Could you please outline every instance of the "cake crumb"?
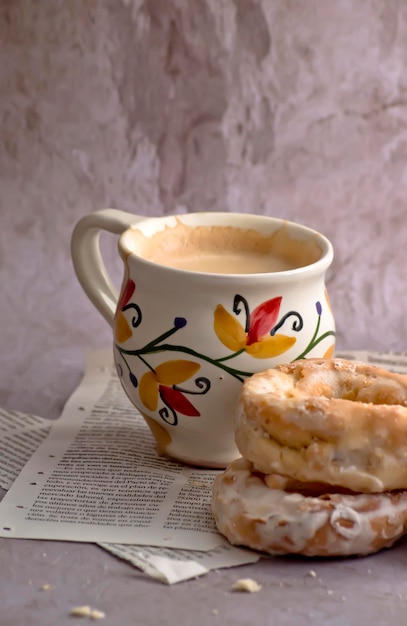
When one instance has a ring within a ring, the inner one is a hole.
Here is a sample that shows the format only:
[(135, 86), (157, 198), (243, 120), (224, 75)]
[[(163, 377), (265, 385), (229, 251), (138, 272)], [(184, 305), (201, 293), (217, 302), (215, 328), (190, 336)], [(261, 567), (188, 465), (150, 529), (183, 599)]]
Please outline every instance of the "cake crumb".
[(70, 612), (70, 615), (76, 617), (90, 617), (91, 611), (91, 607), (87, 605), (83, 605), (85, 606), (81, 606), (73, 607)]
[(92, 609), (88, 604), (83, 606), (73, 607), (70, 612), (70, 615), (74, 617), (88, 617), (93, 620), (104, 619), (106, 616), (104, 612), (96, 609)]
[(212, 613), (213, 615), (217, 615), (219, 612), (219, 610), (215, 608), (213, 610), (212, 608)]
[(47, 583), (43, 584), (40, 588), (41, 591), (46, 591), (51, 589), (51, 585)]
[(316, 572), (313, 570), (309, 570), (308, 575), (309, 576), (313, 578), (316, 578), (317, 576)]
[(90, 618), (94, 620), (103, 619), (106, 617), (105, 613), (102, 611), (96, 609), (92, 609), (91, 611)]
[(262, 587), (255, 581), (252, 579), (249, 578), (245, 579), (240, 579), (236, 581), (232, 587), (232, 590), (238, 591), (242, 591), (252, 593), (260, 591)]

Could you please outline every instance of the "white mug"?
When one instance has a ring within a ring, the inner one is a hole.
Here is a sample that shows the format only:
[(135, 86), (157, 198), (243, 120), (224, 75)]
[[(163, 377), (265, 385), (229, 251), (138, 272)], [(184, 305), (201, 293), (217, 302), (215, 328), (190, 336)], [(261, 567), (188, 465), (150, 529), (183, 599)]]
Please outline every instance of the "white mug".
[[(253, 373), (299, 358), (332, 356), (335, 342), (335, 325), (325, 286), (325, 274), (333, 259), (333, 247), (325, 236), (305, 226), (276, 218), (249, 214), (225, 213), (193, 213), (185, 215), (147, 218), (111, 209), (105, 209), (85, 216), (77, 223), (72, 236), (72, 258), (78, 279), (87, 295), (113, 329), (115, 364), (125, 392), (146, 420), (156, 440), (158, 452), (176, 460), (200, 466), (221, 468), (240, 455), (235, 445), (233, 423), (236, 403), (243, 381)], [(120, 295), (116, 290), (107, 272), (100, 252), (99, 237), (101, 229), (119, 235), (118, 248), (124, 264), (124, 276)]]

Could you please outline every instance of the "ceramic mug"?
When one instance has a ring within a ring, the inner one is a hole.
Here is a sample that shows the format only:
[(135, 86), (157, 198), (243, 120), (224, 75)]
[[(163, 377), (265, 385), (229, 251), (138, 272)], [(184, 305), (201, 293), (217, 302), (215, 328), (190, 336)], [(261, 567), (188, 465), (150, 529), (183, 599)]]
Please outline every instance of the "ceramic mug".
[[(333, 259), (333, 247), (325, 236), (302, 225), (275, 218), (250, 214), (216, 213), (193, 213), (184, 215), (147, 218), (111, 209), (105, 209), (85, 216), (77, 223), (72, 236), (72, 260), (79, 281), (90, 300), (113, 328), (115, 362), (122, 385), (130, 400), (142, 414), (154, 435), (159, 453), (180, 461), (200, 466), (221, 468), (239, 455), (235, 445), (233, 423), (236, 403), (243, 381), (252, 374), (299, 358), (332, 356), (335, 342), (335, 325), (325, 286), (325, 274)], [(124, 277), (120, 294), (115, 289), (105, 267), (100, 251), (99, 237), (101, 230), (119, 235), (118, 249), (124, 264)]]

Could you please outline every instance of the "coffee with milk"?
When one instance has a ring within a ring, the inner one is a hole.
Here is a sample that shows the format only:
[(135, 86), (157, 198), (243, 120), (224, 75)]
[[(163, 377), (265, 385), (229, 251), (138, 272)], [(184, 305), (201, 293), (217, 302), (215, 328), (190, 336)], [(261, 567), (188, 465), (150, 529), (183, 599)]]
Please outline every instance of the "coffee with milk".
[(169, 267), (203, 273), (218, 274), (250, 274), (286, 271), (305, 266), (317, 261), (321, 255), (321, 249), (315, 240), (309, 239), (302, 242), (290, 236), (284, 225), (270, 235), (265, 235), (253, 229), (214, 225), (210, 226), (189, 226), (180, 222), (176, 226), (162, 230), (148, 238), (135, 228), (127, 238), (127, 242), (136, 254), (152, 262)]

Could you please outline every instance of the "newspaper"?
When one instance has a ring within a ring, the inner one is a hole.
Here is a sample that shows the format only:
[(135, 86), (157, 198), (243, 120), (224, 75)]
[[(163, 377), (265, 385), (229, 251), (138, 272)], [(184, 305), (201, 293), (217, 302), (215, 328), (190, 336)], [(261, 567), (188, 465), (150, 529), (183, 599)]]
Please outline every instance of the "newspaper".
[(127, 560), (158, 580), (173, 583), (203, 574), (213, 569), (256, 562), (261, 556), (253, 551), (233, 547), (217, 532), (210, 509), (211, 485), (217, 470), (199, 470), (158, 456), (151, 434), (144, 421), (124, 394), (114, 368), (111, 351), (89, 353), (85, 375), (80, 385), (68, 401), (60, 418), (51, 425), (48, 420), (15, 412), (0, 411), (0, 449), (5, 451), (0, 463), (0, 485), (6, 489), (15, 482), (0, 504), (0, 536), (8, 537), (54, 539), (93, 542)]
[[(137, 567), (153, 578), (164, 583), (171, 584), (184, 581), (207, 573), (213, 569), (218, 569), (256, 562), (261, 556), (248, 550), (234, 548), (227, 543), (212, 550), (204, 552), (200, 551), (183, 550), (159, 548), (151, 546), (125, 545), (114, 543), (100, 543), (99, 546)], [(0, 409), (0, 488), (9, 489), (28, 460), (49, 433), (51, 425), (49, 420), (28, 414), (15, 411), (10, 412)]]
[[(94, 542), (118, 556), (127, 560), (156, 579), (170, 584), (206, 573), (210, 570), (257, 561), (261, 555), (252, 551), (233, 547), (217, 533), (210, 509), (211, 485), (217, 470), (198, 470), (157, 456), (151, 435), (143, 420), (126, 397), (114, 370), (110, 351), (89, 354), (84, 380), (69, 400), (60, 419), (51, 425), (48, 420), (15, 412), (0, 411), (0, 484), (6, 489), (16, 480), (0, 504), (0, 536)], [(380, 365), (390, 370), (407, 374), (407, 354), (352, 351), (336, 355)]]
[(45, 438), (51, 429), (50, 421), (39, 417), (15, 411), (10, 412), (0, 409), (0, 487), (6, 490), (10, 488), (22, 468)]

